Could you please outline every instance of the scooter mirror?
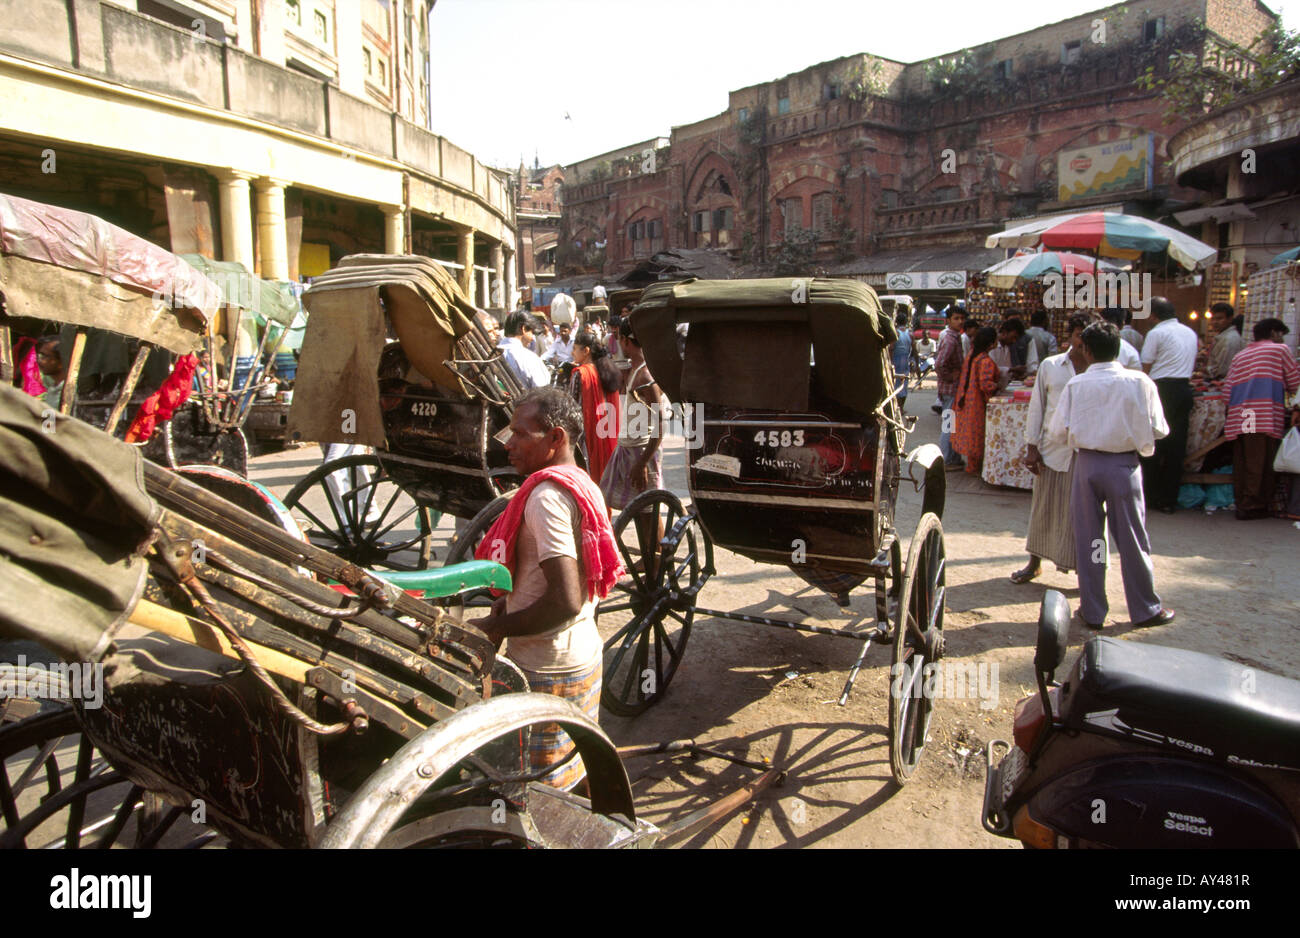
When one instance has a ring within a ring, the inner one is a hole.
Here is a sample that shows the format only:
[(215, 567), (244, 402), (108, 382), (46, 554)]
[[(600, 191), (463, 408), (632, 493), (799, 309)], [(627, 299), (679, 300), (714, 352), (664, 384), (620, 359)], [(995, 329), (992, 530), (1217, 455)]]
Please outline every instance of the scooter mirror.
[(1036, 672), (1046, 675), (1049, 681), (1053, 679), (1057, 669), (1064, 660), (1068, 646), (1068, 633), (1071, 616), (1068, 602), (1061, 592), (1054, 590), (1047, 590), (1041, 604), (1034, 663)]

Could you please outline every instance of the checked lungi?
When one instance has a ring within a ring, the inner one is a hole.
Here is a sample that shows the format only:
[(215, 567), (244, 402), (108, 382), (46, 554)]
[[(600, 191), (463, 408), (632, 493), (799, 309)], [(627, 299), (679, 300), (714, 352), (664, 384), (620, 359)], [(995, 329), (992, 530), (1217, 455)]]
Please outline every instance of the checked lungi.
[(1074, 533), (1071, 517), (1071, 491), (1073, 479), (1074, 463), (1072, 458), (1069, 471), (1060, 472), (1043, 465), (1034, 479), (1026, 548), (1031, 555), (1051, 561), (1061, 570), (1077, 570)]
[[(583, 670), (559, 673), (542, 673), (523, 670), (532, 692), (551, 694), (566, 699), (587, 714), (593, 721), (598, 719), (603, 661), (598, 658), (592, 666)], [(556, 722), (531, 728), (529, 755), (531, 771), (536, 772), (562, 761), (574, 747), (573, 742)], [(570, 790), (587, 775), (581, 757), (576, 755), (572, 760), (540, 779), (543, 783), (562, 790)]]

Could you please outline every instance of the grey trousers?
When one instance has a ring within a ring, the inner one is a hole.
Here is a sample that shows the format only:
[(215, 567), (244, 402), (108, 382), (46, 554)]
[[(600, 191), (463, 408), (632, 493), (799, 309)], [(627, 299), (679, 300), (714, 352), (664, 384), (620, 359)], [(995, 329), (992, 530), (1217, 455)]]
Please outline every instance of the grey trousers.
[(1081, 449), (1076, 455), (1070, 505), (1076, 548), (1081, 617), (1089, 624), (1102, 624), (1107, 614), (1106, 571), (1108, 557), (1106, 530), (1107, 525), (1119, 551), (1125, 598), (1132, 622), (1143, 622), (1161, 612), (1162, 604), (1155, 590), (1149, 540), (1145, 525), (1145, 508), (1139, 459), (1136, 453), (1106, 453)]

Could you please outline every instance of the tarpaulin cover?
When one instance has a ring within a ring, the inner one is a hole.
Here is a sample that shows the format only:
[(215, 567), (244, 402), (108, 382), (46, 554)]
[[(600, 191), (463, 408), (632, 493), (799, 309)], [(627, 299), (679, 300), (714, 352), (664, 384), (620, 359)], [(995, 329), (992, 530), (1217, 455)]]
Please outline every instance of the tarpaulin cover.
[(95, 275), (149, 294), (160, 294), (170, 305), (187, 307), (198, 312), (206, 323), (222, 301), (221, 291), (212, 281), (173, 254), (96, 216), (81, 212), (6, 195), (0, 193), (0, 253)]
[(95, 660), (106, 650), (109, 632), (132, 611), (143, 589), (147, 564), (140, 555), (162, 511), (145, 492), (140, 451), (81, 421), (49, 411), (39, 401), (11, 387), (0, 386), (0, 636), (38, 641), (68, 661)]
[[(454, 342), (470, 330), (476, 310), (444, 268), (427, 258), (408, 255), (349, 255), (339, 266), (314, 279), (302, 300), (310, 315), (301, 350), (289, 423), (290, 434), (307, 441), (387, 445), (379, 409), (378, 362), (390, 327), (414, 369), (453, 394), (467, 394), (459, 379), (441, 363), (452, 358)], [(339, 416), (347, 411), (353, 422)]]
[(252, 311), (259, 319), (259, 324), (269, 319), (283, 326), (291, 325), (302, 306), (288, 283), (264, 280), (249, 271), (243, 265), (232, 261), (216, 261), (197, 254), (181, 254), (180, 258), (215, 283), (221, 291), (225, 302)]
[[(856, 281), (812, 278), (777, 278), (760, 280), (708, 281), (693, 280), (650, 285), (628, 315), (653, 376), (670, 399), (685, 402), (699, 401), (746, 408), (803, 409), (808, 408), (808, 341), (810, 337), (818, 383), (827, 395), (858, 412), (870, 413), (888, 393), (881, 354), (897, 339), (897, 332), (871, 288)], [(684, 363), (678, 352), (676, 326), (690, 323)], [(724, 345), (728, 352), (721, 358), (716, 357)]]

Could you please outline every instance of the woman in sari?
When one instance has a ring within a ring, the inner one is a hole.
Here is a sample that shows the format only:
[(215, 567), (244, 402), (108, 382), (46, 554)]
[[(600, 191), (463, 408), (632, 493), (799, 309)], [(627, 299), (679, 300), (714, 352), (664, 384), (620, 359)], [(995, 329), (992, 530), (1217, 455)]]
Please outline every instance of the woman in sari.
[(997, 392), (1000, 386), (998, 367), (988, 353), (997, 341), (997, 330), (986, 325), (977, 331), (973, 341), (970, 355), (966, 358), (958, 384), (955, 402), (956, 424), (952, 439), (953, 448), (966, 458), (966, 471), (977, 475), (981, 474), (985, 443), (986, 406), (989, 398)]
[(587, 471), (597, 485), (617, 446), (620, 427), (619, 418), (619, 390), (622, 377), (608, 352), (591, 332), (582, 332), (575, 338), (572, 352), (574, 367), (570, 388), (581, 403), (587, 456)]

